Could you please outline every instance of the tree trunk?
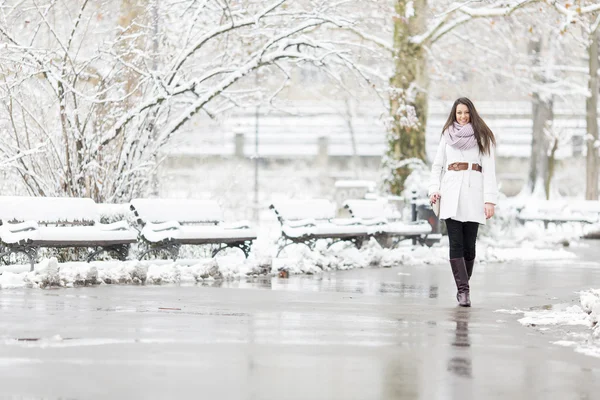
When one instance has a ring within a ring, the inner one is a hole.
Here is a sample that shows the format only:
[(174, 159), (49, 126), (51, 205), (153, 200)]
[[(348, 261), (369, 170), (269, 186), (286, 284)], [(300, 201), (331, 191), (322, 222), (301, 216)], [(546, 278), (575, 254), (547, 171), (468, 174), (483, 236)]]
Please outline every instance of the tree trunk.
[[(549, 157), (548, 153), (550, 145), (550, 139), (545, 131), (551, 127), (553, 120), (553, 100), (545, 98), (538, 93), (533, 94), (532, 108), (533, 118), (532, 141), (530, 166), (529, 181), (529, 185), (532, 193), (536, 190), (536, 183), (543, 184), (545, 188), (549, 186), (549, 172), (548, 168), (549, 164)], [(549, 195), (548, 191), (544, 190), (545, 197), (548, 199)]]
[(360, 175), (360, 160), (358, 154), (355, 131), (353, 122), (354, 118), (353, 106), (350, 101), (347, 97), (344, 98), (345, 108), (345, 119), (347, 124), (348, 132), (349, 132), (352, 151), (352, 168), (353, 174), (355, 179), (359, 179)]
[(554, 175), (556, 159), (555, 157), (558, 146), (558, 142), (559, 142), (557, 138), (555, 138), (553, 143), (550, 144), (550, 149), (548, 157), (547, 156), (548, 162), (548, 167), (547, 178), (545, 182), (546, 199), (549, 200), (550, 188), (551, 182)]
[(586, 169), (586, 200), (598, 200), (598, 153), (599, 149), (596, 146), (599, 140), (598, 131), (598, 93), (599, 89), (598, 84), (598, 67), (599, 69), (598, 55), (599, 37), (600, 31), (596, 31), (592, 36), (588, 49), (589, 61), (589, 86), (590, 96), (586, 100), (586, 110), (587, 138), (586, 142), (587, 146)]
[[(426, 29), (426, 22), (427, 0), (396, 0), (396, 14), (394, 21), (395, 71), (390, 83), (392, 92), (390, 96), (390, 117), (388, 129), (388, 148), (383, 167), (390, 173), (386, 180), (386, 184), (392, 194), (400, 194), (404, 188), (404, 183), (410, 172), (410, 168), (401, 161), (409, 159), (419, 159), (426, 162), (426, 151), (427, 93), (429, 81), (427, 71), (427, 61), (425, 52), (423, 48), (410, 42), (411, 36), (421, 33)], [(414, 11), (410, 8), (414, 3)]]
[[(532, 113), (533, 119), (532, 136), (532, 140), (529, 171), (526, 191), (530, 194), (537, 190), (543, 189), (546, 198), (549, 199), (549, 194), (546, 188), (549, 187), (548, 153), (550, 141), (545, 131), (552, 123), (553, 119), (553, 99), (534, 91), (532, 98)], [(541, 54), (542, 42), (541, 38), (537, 37), (530, 40), (529, 45), (529, 52), (532, 58), (532, 66), (538, 68), (542, 65), (541, 58)], [(547, 82), (544, 72), (540, 72), (533, 77), (537, 83), (542, 84)], [(539, 184), (543, 184), (543, 187), (535, 187)]]

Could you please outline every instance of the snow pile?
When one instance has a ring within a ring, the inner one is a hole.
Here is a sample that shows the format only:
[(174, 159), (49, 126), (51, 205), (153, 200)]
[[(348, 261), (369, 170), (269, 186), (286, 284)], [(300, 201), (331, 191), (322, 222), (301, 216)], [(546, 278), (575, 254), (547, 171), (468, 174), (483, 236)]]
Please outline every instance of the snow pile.
[(592, 224), (585, 227), (584, 228), (583, 233), (584, 231), (584, 237), (592, 239), (600, 239), (600, 223), (596, 223), (598, 224)]
[[(337, 243), (329, 247), (323, 242), (319, 242), (313, 251), (303, 245), (293, 245), (286, 248), (280, 257), (273, 257), (271, 248), (263, 243), (247, 260), (239, 253), (208, 258), (180, 259), (176, 261), (162, 260), (140, 261), (135, 260), (123, 261), (68, 262), (58, 263), (55, 257), (43, 259), (31, 273), (27, 265), (2, 267), (0, 278), (0, 288), (33, 287), (44, 288), (54, 286), (64, 287), (103, 284), (148, 284), (195, 283), (207, 280), (237, 279), (247, 276), (286, 274), (317, 274), (327, 271), (379, 267), (391, 267), (405, 265), (447, 264), (449, 250), (447, 245), (438, 245), (431, 247), (413, 246), (408, 242), (394, 249), (383, 248), (374, 238), (358, 249), (347, 243)], [(485, 244), (480, 244), (477, 250), (479, 263), (568, 259), (576, 258), (574, 254), (563, 249), (556, 250), (531, 248), (498, 248)]]
[(593, 336), (596, 338), (600, 338), (600, 323), (599, 325), (600, 317), (600, 289), (592, 289), (588, 291), (581, 292), (580, 297), (580, 302), (584, 312), (588, 314), (588, 319), (591, 326), (593, 330)]
[(12, 271), (4, 271), (0, 276), (0, 289), (28, 287), (37, 288), (83, 286), (101, 284), (148, 284), (153, 285), (164, 284), (195, 283), (207, 280), (233, 279), (248, 276), (271, 273), (271, 266), (267, 260), (246, 260), (235, 257), (221, 257), (214, 259), (167, 261), (162, 260), (144, 261), (99, 261), (90, 263), (80, 262), (59, 263), (55, 257), (46, 259), (36, 265), (34, 271), (29, 272), (26, 265), (10, 267)]
[(600, 316), (600, 289), (591, 289), (587, 291), (580, 292), (580, 305), (566, 306), (557, 305), (548, 307), (544, 309), (527, 311), (523, 312), (524, 317), (519, 320), (521, 324), (529, 326), (546, 325), (584, 325), (592, 328), (593, 337), (600, 338), (600, 331), (598, 323)]
[(516, 310), (495, 310), (499, 312), (513, 314), (524, 314), (518, 321), (525, 326), (538, 327), (541, 331), (548, 328), (539, 328), (541, 326), (574, 326), (579, 325), (591, 328), (591, 334), (584, 334), (577, 332), (569, 332), (567, 339), (574, 339), (572, 340), (560, 340), (552, 343), (563, 346), (573, 347), (576, 352), (593, 356), (600, 357), (600, 289), (591, 289), (587, 291), (580, 292), (580, 305), (567, 306), (563, 305), (554, 305), (528, 311)]
[(575, 259), (577, 255), (562, 248), (554, 249), (547, 249), (541, 242), (531, 242), (523, 241), (522, 246), (508, 247), (499, 247), (495, 245), (487, 243), (483, 241), (485, 243), (478, 243), (477, 250), (477, 257), (480, 261), (491, 262), (507, 262), (515, 260), (526, 261), (537, 261), (554, 260), (558, 259), (563, 260)]
[(583, 325), (587, 326), (589, 324), (587, 316), (583, 311), (581, 307), (577, 305), (564, 307), (556, 306), (549, 310), (536, 310), (524, 312), (524, 317), (518, 320), (520, 323), (526, 326), (551, 325)]

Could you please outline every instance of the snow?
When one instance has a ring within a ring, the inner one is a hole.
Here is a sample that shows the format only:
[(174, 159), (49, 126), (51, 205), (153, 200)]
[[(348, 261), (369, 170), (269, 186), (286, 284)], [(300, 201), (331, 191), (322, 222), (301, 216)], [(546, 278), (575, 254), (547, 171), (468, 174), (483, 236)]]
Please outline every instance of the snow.
[[(271, 207), (275, 209), (283, 223), (281, 228), (284, 234), (289, 237), (298, 238), (305, 236), (324, 237), (331, 236), (335, 237), (344, 236), (370, 235), (388, 233), (399, 235), (422, 235), (431, 233), (431, 227), (425, 220), (414, 223), (388, 221), (385, 216), (395, 217), (398, 212), (394, 213), (386, 200), (352, 200), (345, 203), (355, 218), (334, 218), (336, 214), (336, 207), (334, 203), (324, 199), (312, 199), (308, 200), (279, 200)], [(355, 209), (358, 214), (366, 217), (365, 221), (355, 214)]]
[(568, 339), (554, 341), (553, 343), (561, 346), (572, 347), (576, 352), (596, 357), (600, 357), (600, 324), (598, 323), (600, 319), (600, 289), (589, 289), (579, 293), (579, 305), (574, 305), (570, 306), (562, 304), (552, 305), (543, 309), (527, 310), (496, 310), (496, 312), (515, 314), (523, 314), (523, 317), (519, 319), (520, 323), (526, 326), (534, 327), (541, 330), (549, 330), (545, 327), (552, 326), (558, 327), (569, 326), (582, 326), (590, 328), (590, 333), (588, 334), (577, 332), (568, 332)]
[(583, 236), (589, 238), (591, 238), (600, 239), (600, 223), (595, 224), (589, 225), (584, 228)]
[(257, 235), (255, 230), (247, 227), (246, 223), (238, 224), (233, 224), (222, 226), (202, 226), (182, 225), (174, 221), (158, 224), (154, 224), (150, 223), (145, 225), (140, 234), (147, 240), (154, 243), (169, 239), (175, 239), (185, 242), (218, 240), (222, 240), (226, 242), (234, 239), (241, 240), (251, 240), (255, 239)]
[(216, 201), (208, 200), (165, 199), (132, 199), (131, 205), (137, 214), (142, 220), (145, 223), (149, 222), (156, 223), (175, 221), (182, 223), (216, 223), (224, 220), (223, 212), (220, 206)]
[(408, 235), (421, 234), (427, 234), (431, 233), (431, 226), (428, 222), (424, 221), (418, 221), (414, 223), (394, 222), (388, 223), (382, 226), (378, 226), (378, 229), (382, 232), (394, 234), (404, 234)]
[(68, 222), (96, 221), (99, 215), (96, 203), (90, 198), (41, 197), (14, 196), (0, 196), (0, 219), (4, 222), (18, 221), (55, 222), (59, 221)]
[[(64, 287), (103, 284), (193, 284), (197, 282), (224, 279), (238, 279), (246, 276), (278, 274), (281, 269), (293, 274), (317, 274), (325, 271), (377, 267), (399, 267), (403, 265), (447, 264), (448, 252), (446, 237), (443, 244), (432, 247), (412, 246), (409, 241), (403, 242), (396, 249), (382, 248), (373, 238), (359, 249), (347, 243), (339, 243), (327, 248), (325, 241), (318, 242), (314, 251), (302, 245), (293, 245), (286, 248), (278, 258), (273, 257), (277, 250), (275, 240), (277, 232), (266, 229), (261, 231), (249, 258), (245, 259), (241, 252), (233, 251), (222, 256), (207, 259), (151, 260), (77, 262), (58, 263), (55, 258), (42, 259), (30, 273), (28, 265), (14, 265), (1, 267), (0, 288), (5, 289), (23, 287), (42, 288), (52, 286)], [(528, 261), (571, 259), (576, 257), (568, 251), (543, 248), (499, 248), (486, 244), (478, 243), (478, 263), (504, 262), (517, 260)], [(582, 304), (583, 309), (595, 310), (595, 299), (588, 296)]]
[(190, 241), (192, 242), (196, 240), (200, 241), (221, 240), (225, 242), (233, 240), (252, 240), (256, 238), (257, 234), (254, 229), (244, 228), (225, 228), (218, 226), (184, 226), (179, 229), (179, 235), (176, 237), (183, 242)]
[(370, 191), (374, 190), (377, 185), (375, 181), (363, 180), (338, 180), (334, 183), (334, 187), (339, 188), (364, 188)]
[(4, 243), (14, 244), (23, 241), (33, 241), (40, 244), (46, 242), (50, 243), (57, 242), (81, 243), (92, 242), (113, 242), (120, 243), (137, 241), (137, 232), (127, 226), (125, 222), (106, 225), (56, 227), (54, 226), (36, 226), (29, 222), (27, 231), (22, 229), (23, 224), (18, 224), (16, 228), (10, 224), (5, 224), (0, 227), (0, 236)]
[(557, 307), (557, 309), (551, 311), (547, 310), (531, 311), (524, 312), (524, 317), (518, 320), (520, 323), (526, 326), (547, 325), (582, 325), (587, 326), (589, 323), (586, 315), (580, 306), (575, 305), (563, 308)]
[(344, 203), (344, 207), (347, 207), (353, 217), (363, 219), (363, 220), (389, 218), (399, 218), (400, 214), (396, 208), (385, 199), (368, 200), (357, 199), (349, 200)]
[[(361, 235), (371, 235), (388, 233), (398, 235), (423, 235), (431, 233), (431, 227), (426, 221), (420, 221), (416, 223), (406, 223), (400, 222), (373, 224), (371, 223), (363, 224), (361, 219), (349, 219), (343, 223), (339, 220), (333, 220), (333, 222), (312, 221), (312, 224), (300, 225), (296, 225), (284, 223), (282, 230), (286, 236), (296, 238), (307, 236), (323, 237), (325, 238), (329, 237)], [(311, 220), (303, 220), (305, 223)]]
[(409, 19), (415, 16), (415, 11), (413, 1), (408, 1), (410, 2), (407, 2), (405, 10), (405, 18), (408, 19)]
[(130, 209), (130, 205), (126, 203), (113, 204), (105, 203), (97, 203), (96, 205), (101, 222), (114, 222), (124, 220), (129, 216), (133, 213)]
[(284, 220), (304, 220), (308, 219), (327, 220), (332, 219), (336, 217), (336, 207), (334, 203), (326, 199), (319, 199), (297, 200), (292, 199), (288, 200), (279, 200), (274, 202), (272, 206), (280, 217)]

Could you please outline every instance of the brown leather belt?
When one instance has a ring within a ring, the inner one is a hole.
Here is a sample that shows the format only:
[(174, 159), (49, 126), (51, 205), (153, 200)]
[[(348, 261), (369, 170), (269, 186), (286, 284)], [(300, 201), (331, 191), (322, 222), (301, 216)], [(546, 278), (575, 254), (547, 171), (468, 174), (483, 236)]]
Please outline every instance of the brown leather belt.
[[(469, 168), (470, 163), (464, 162), (454, 162), (456, 163), (449, 164), (446, 170), (453, 171), (468, 170)], [(473, 164), (471, 168), (473, 170), (480, 172), (482, 172), (482, 167), (478, 164)]]

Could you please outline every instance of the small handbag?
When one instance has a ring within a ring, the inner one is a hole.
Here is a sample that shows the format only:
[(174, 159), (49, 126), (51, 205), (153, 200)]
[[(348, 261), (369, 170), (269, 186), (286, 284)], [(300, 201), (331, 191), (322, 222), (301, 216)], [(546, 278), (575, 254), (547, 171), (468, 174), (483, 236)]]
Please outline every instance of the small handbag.
[[(433, 211), (437, 218), (438, 217), (439, 218), (440, 211), (441, 205), (441, 194), (442, 193), (438, 192), (440, 194), (440, 198), (437, 199), (435, 203), (431, 203), (431, 206)], [(445, 174), (444, 169), (442, 169), (440, 179), (440, 191), (441, 189), (441, 183)], [(462, 150), (461, 153), (462, 155)]]
[(441, 197), (437, 199), (435, 203), (431, 203), (431, 206), (433, 211), (437, 218), (438, 216), (439, 218), (440, 210)]

